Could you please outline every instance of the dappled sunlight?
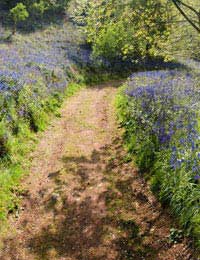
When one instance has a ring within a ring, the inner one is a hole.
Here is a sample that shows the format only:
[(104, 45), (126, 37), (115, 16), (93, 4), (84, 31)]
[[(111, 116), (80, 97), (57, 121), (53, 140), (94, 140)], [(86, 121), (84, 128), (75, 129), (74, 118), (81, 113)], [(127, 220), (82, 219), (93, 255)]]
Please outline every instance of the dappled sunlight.
[(0, 260), (199, 260), (200, 236), (200, 209), (199, 204), (200, 184), (199, 81), (200, 52), (199, 45), (199, 0), (144, 1), (132, 0), (128, 1), (110, 0), (0, 0), (0, 178)]

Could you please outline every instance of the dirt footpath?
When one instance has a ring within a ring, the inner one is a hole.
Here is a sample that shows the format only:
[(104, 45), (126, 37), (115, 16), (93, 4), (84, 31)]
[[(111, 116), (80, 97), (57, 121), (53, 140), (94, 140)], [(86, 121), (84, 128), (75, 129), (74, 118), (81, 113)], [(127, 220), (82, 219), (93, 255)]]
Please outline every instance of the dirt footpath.
[(142, 259), (149, 260), (196, 260), (188, 247), (188, 242), (184, 240), (177, 244), (169, 244), (169, 238), (170, 228), (175, 226), (169, 214), (164, 212), (146, 184), (140, 176), (132, 163), (128, 160), (122, 144), (121, 131), (117, 126), (113, 102), (117, 90), (114, 83), (110, 83), (100, 86), (81, 90), (77, 95), (67, 100), (61, 111), (61, 118), (55, 120), (43, 135), (33, 156), (30, 174), (23, 183), (23, 188), (26, 192), (23, 199), (20, 212), (18, 217), (12, 217), (10, 221), (13, 230), (5, 241), (5, 246), (0, 255), (0, 260), (127, 260), (133, 259), (138, 260)]

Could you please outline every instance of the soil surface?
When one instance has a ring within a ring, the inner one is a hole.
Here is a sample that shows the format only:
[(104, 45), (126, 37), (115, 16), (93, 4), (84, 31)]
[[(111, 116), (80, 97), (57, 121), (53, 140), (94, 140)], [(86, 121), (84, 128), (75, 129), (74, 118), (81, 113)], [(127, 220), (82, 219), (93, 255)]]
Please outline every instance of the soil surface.
[(32, 157), (32, 165), (29, 176), (23, 182), (24, 197), (22, 201), (19, 214), (10, 218), (12, 230), (4, 242), (4, 247), (0, 255), (0, 260), (127, 260), (133, 259), (138, 260), (142, 259), (149, 260), (196, 260), (189, 246), (189, 242), (183, 238), (175, 244), (169, 242), (170, 228), (176, 227), (170, 215), (162, 208), (133, 164), (129, 159), (123, 147), (122, 131), (117, 125), (113, 102), (117, 91), (117, 83), (109, 83), (95, 87), (81, 90), (78, 94), (66, 101), (61, 112), (61, 118), (55, 120), (43, 135)]

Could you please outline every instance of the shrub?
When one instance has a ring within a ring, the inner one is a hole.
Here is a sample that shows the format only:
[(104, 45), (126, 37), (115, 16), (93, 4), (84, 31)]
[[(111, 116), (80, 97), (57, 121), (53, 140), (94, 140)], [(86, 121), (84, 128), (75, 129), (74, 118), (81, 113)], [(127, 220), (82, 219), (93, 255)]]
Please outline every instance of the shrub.
[(167, 12), (166, 5), (161, 1), (154, 1), (150, 0), (146, 1), (128, 1), (126, 2), (113, 0), (106, 1), (101, 0), (95, 2), (89, 1), (89, 6), (84, 14), (88, 15), (85, 19), (86, 23), (86, 30), (88, 42), (92, 45), (94, 51), (94, 55), (98, 56), (102, 56), (106, 58), (124, 59), (130, 61), (140, 59), (147, 57), (158, 57), (163, 56), (162, 50), (168, 39), (170, 26), (167, 21), (170, 14)]
[(18, 22), (25, 21), (29, 16), (29, 14), (27, 10), (25, 5), (22, 3), (18, 3), (15, 7), (10, 10), (10, 14), (11, 14), (14, 24), (13, 30), (13, 34), (15, 34), (16, 33), (17, 25)]
[(44, 13), (48, 8), (46, 3), (42, 0), (41, 1), (33, 3), (32, 8), (31, 6), (32, 11), (35, 16), (42, 16)]

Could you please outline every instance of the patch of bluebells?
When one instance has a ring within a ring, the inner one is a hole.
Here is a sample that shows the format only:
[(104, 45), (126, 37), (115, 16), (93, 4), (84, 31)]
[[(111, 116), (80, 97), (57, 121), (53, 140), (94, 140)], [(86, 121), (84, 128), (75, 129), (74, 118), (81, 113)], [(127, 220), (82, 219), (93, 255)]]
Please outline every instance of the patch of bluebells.
[[(38, 76), (44, 76), (45, 72), (62, 72), (58, 76), (62, 88), (62, 82), (66, 79), (66, 70), (75, 63), (81, 63), (85, 64), (91, 62), (90, 57), (90, 51), (85, 49), (83, 43), (84, 40), (81, 32), (72, 24), (68, 22), (68, 23), (56, 26), (51, 28), (47, 28), (44, 32), (38, 32), (21, 37), (11, 44), (2, 44), (0, 51), (0, 78), (5, 77), (12, 78), (13, 80), (20, 81), (21, 85), (28, 82), (29, 84), (30, 77), (34, 79)], [(56, 88), (59, 88), (58, 84), (56, 84)]]
[(160, 71), (151, 71), (135, 73), (130, 77), (126, 91), (126, 93), (133, 102), (131, 113), (136, 126), (136, 130), (138, 135), (138, 142), (143, 142), (145, 138), (154, 137), (158, 151), (165, 151), (170, 154), (168, 163), (170, 168), (175, 171), (179, 170), (183, 167), (190, 175), (194, 182), (200, 180), (200, 133), (198, 129), (199, 114), (198, 114), (200, 102), (200, 92), (198, 86), (198, 80), (195, 75), (187, 72), (175, 70), (162, 70)]
[[(44, 91), (48, 94), (56, 92), (64, 92), (68, 84), (68, 76), (74, 64), (86, 64), (90, 62), (90, 52), (81, 47), (84, 40), (81, 32), (70, 23), (67, 23), (48, 28), (45, 30), (22, 36), (18, 35), (12, 43), (1, 43), (0, 56), (0, 121), (7, 112), (3, 112), (5, 108), (5, 103), (12, 99), (12, 98), (17, 99), (18, 93), (28, 85), (32, 90), (32, 97), (37, 100), (37, 96), (40, 91), (35, 91), (35, 89), (44, 87)], [(19, 108), (19, 115), (23, 115), (23, 109)]]

